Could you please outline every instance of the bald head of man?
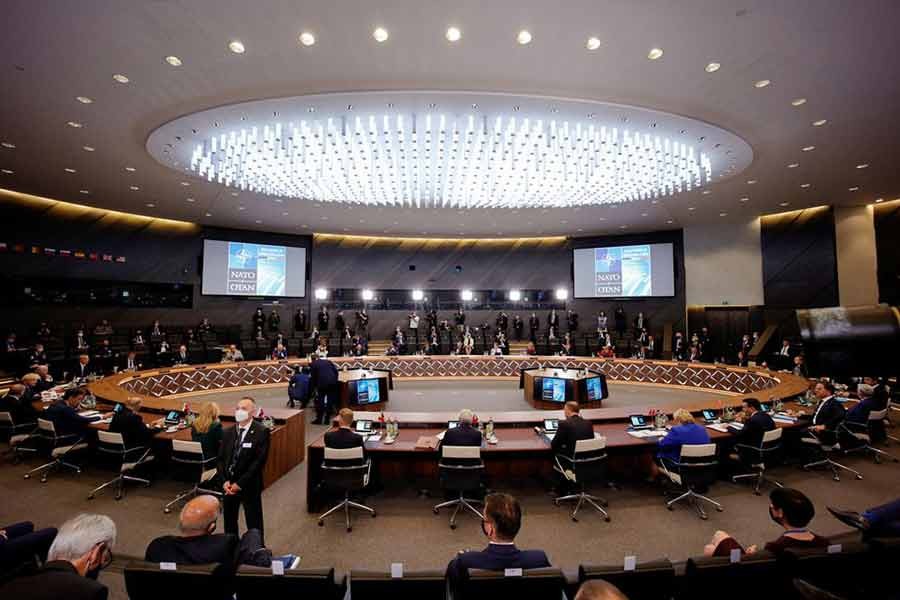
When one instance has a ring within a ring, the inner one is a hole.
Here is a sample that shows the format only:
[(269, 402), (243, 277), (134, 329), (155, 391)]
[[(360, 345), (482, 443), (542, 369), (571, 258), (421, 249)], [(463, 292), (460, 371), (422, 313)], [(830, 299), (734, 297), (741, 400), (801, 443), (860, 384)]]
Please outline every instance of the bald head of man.
[(181, 511), (179, 524), (179, 528), (183, 537), (194, 537), (212, 534), (215, 530), (219, 512), (220, 504), (218, 499), (211, 495), (201, 495), (188, 502)]

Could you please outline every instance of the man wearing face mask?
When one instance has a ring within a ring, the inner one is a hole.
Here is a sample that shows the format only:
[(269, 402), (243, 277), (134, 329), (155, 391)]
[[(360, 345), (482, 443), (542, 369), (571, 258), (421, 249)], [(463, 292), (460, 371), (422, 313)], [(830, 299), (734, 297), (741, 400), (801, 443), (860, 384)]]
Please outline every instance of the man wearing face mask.
[(239, 401), (234, 414), (236, 425), (224, 433), (218, 460), (219, 474), (225, 479), (223, 503), (225, 533), (238, 535), (238, 512), (243, 504), (247, 529), (257, 529), (260, 534), (260, 541), (264, 544), (264, 528), (261, 496), (263, 484), (262, 477), (268, 454), (270, 439), (269, 430), (252, 418), (258, 412), (253, 398), (245, 397)]
[(552, 566), (543, 550), (519, 550), (514, 543), (514, 539), (521, 527), (521, 506), (513, 496), (506, 494), (491, 494), (485, 497), (484, 515), (482, 523), (482, 531), (489, 540), (489, 546), (484, 551), (469, 551), (461, 553), (448, 564), (447, 573), (453, 589), (466, 577), (469, 569), (481, 569), (499, 571), (509, 568), (534, 569)]
[(215, 534), (216, 524), (220, 507), (218, 499), (211, 495), (201, 495), (188, 502), (181, 511), (179, 522), (180, 535), (158, 537), (148, 545), (144, 559), (149, 562), (172, 562), (178, 565), (196, 565), (220, 563), (233, 569), (242, 564), (270, 567), (272, 560), (272, 552), (264, 547), (258, 530), (249, 529), (239, 541), (234, 534)]
[(94, 514), (81, 514), (63, 524), (49, 550), (46, 563), (38, 571), (29, 572), (9, 581), (0, 587), (0, 597), (21, 600), (55, 600), (59, 598), (70, 600), (106, 600), (108, 593), (107, 587), (96, 581), (99, 572), (112, 562), (112, 552), (116, 539), (116, 526), (108, 516)]
[[(771, 519), (785, 530), (779, 538), (765, 544), (764, 550), (777, 554), (789, 548), (807, 549), (812, 548), (826, 548), (829, 544), (829, 540), (810, 531), (806, 527), (815, 515), (815, 510), (811, 500), (798, 490), (789, 488), (775, 488), (770, 494), (769, 514)], [(724, 531), (717, 531), (709, 544), (704, 547), (705, 556), (720, 556), (729, 557), (732, 550), (740, 549), (742, 553), (753, 554), (757, 551), (757, 546), (753, 545), (745, 549), (732, 537)]]

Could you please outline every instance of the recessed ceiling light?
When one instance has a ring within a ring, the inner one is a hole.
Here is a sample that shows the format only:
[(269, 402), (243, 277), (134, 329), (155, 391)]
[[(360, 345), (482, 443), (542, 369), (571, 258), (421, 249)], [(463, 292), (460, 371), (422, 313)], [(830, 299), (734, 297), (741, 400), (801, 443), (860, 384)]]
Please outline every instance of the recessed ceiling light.
[(304, 224), (300, 226), (302, 227), (300, 228), (307, 229), (308, 227), (308, 225)]
[(135, 168), (130, 166), (126, 166), (124, 169), (128, 172), (135, 172), (136, 170)]
[(262, 224), (262, 220), (256, 220), (255, 223), (260, 224)]
[(245, 48), (242, 42), (238, 40), (233, 40), (229, 42), (228, 46), (231, 51), (237, 54), (242, 54), (245, 52)]
[(856, 165), (856, 169), (864, 169), (869, 167), (869, 164), (867, 163), (864, 163)]
[(586, 41), (586, 46), (588, 50), (594, 50), (598, 49), (601, 45), (600, 39), (592, 36), (593, 37), (588, 38), (587, 43)]
[(814, 145), (810, 145), (802, 148), (803, 153), (804, 152), (808, 152), (811, 151), (815, 149), (815, 147)]
[(882, 198), (878, 198), (873, 202), (877, 203), (881, 203), (885, 200)]
[(140, 189), (139, 186), (133, 185), (128, 188), (133, 191), (137, 191)]
[(181, 185), (186, 187), (191, 185), (190, 182), (186, 181), (183, 181), (179, 183), (181, 184)]
[(382, 27), (377, 27), (373, 32), (373, 37), (377, 42), (382, 43), (386, 41), (389, 37), (389, 33), (386, 29)]
[(8, 149), (15, 149), (16, 145), (12, 143), (4, 141), (5, 142), (0, 142), (0, 146), (1, 146)]
[(787, 165), (787, 168), (795, 168), (799, 167), (799, 163), (792, 163)]
[(14, 174), (14, 172), (13, 170), (5, 169), (0, 169), (0, 173), (1, 172), (5, 174)]
[(315, 44), (315, 37), (313, 33), (307, 31), (300, 33), (299, 39), (300, 43), (305, 46), (311, 46)]
[(798, 107), (803, 105), (807, 102), (807, 98), (796, 98), (791, 101), (792, 106)]
[(461, 32), (459, 28), (450, 26), (446, 31), (445, 36), (448, 41), (453, 42), (458, 42), (461, 38)]
[(848, 191), (853, 192), (860, 190), (858, 186), (854, 186), (849, 188), (848, 187)]
[(675, 222), (671, 219), (669, 219), (668, 221), (667, 219), (667, 224), (672, 224)]
[(771, 81), (767, 79), (763, 79), (755, 82), (754, 85), (757, 88), (764, 88), (770, 85)]
[(287, 212), (282, 212), (282, 216), (289, 216), (289, 213)]
[(641, 213), (642, 218), (643, 217), (647, 217), (648, 215), (648, 213), (644, 212), (645, 213)]
[(76, 173), (76, 169), (72, 168), (64, 168), (64, 171), (68, 173)]
[(82, 128), (83, 124), (79, 122), (71, 121), (67, 121), (67, 125), (73, 128)]
[(239, 194), (239, 192), (234, 191), (230, 193), (233, 197), (237, 197)]
[(743, 197), (738, 200), (741, 202), (745, 202), (749, 201), (749, 197)]
[(517, 42), (521, 45), (526, 45), (532, 41), (532, 37), (531, 33), (527, 30), (521, 30), (517, 35)]
[(747, 180), (747, 184), (750, 185), (756, 184), (757, 182), (757, 180), (753, 179), (749, 180)]
[(153, 203), (146, 203), (146, 207), (150, 208), (154, 208), (156, 205)]
[(824, 125), (828, 122), (827, 119), (822, 119), (814, 121), (813, 120), (812, 125), (815, 127), (819, 127)]
[(238, 206), (238, 210), (241, 211), (243, 211), (247, 208), (244, 206)]
[(720, 212), (719, 215), (720, 217), (724, 217), (727, 216), (728, 213), (726, 212)]
[(707, 189), (702, 191), (702, 194), (705, 195), (711, 194), (711, 190)]
[(785, 207), (789, 205), (789, 202), (782, 202), (779, 204), (781, 207)]
[(181, 59), (179, 57), (172, 55), (165, 57), (165, 61), (170, 65), (176, 67), (180, 66), (183, 64)]
[(800, 187), (805, 189), (810, 187), (812, 185), (809, 183), (804, 183), (800, 185)]
[(128, 77), (122, 74), (114, 74), (112, 77), (116, 82), (124, 84), (129, 83), (129, 80), (130, 81)]
[(87, 151), (88, 152), (94, 152), (95, 150), (95, 148), (94, 147), (85, 145), (84, 147), (83, 145), (83, 150)]
[(653, 60), (657, 60), (663, 56), (663, 49), (654, 47), (650, 50), (647, 55), (648, 59)]
[(79, 193), (84, 194), (86, 195), (90, 193), (89, 190), (83, 189), (79, 190)]
[(620, 225), (619, 228), (621, 229), (625, 229), (629, 226), (625, 225)]
[(186, 198), (187, 203), (188, 202), (191, 203), (195, 202), (195, 199), (193, 197), (190, 197)]
[(77, 96), (76, 99), (79, 102), (83, 104), (90, 104), (94, 101), (90, 98), (85, 96)]
[(207, 212), (205, 214), (206, 217), (211, 217), (213, 213)]
[(713, 73), (717, 71), (721, 68), (721, 64), (717, 62), (711, 62), (706, 65), (705, 70), (705, 71), (709, 73)]
[(695, 209), (695, 207), (688, 207), (688, 211), (694, 211)]

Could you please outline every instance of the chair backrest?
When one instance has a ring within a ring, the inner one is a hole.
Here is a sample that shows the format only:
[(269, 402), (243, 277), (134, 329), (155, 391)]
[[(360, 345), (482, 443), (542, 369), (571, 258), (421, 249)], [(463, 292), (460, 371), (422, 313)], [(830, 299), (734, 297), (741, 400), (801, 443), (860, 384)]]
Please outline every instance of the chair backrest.
[(480, 446), (441, 446), (441, 454), (442, 458), (459, 459), (480, 459), (481, 455), (481, 450)]
[(218, 564), (193, 566), (177, 565), (175, 570), (165, 570), (160, 568), (160, 563), (152, 563), (141, 561), (135, 561), (128, 564), (124, 570), (125, 587), (130, 600), (155, 600), (172, 596), (175, 590), (178, 597), (191, 598), (207, 598), (215, 600), (224, 600), (232, 596), (233, 581), (225, 568)]
[(761, 464), (767, 467), (778, 465), (783, 461), (783, 450), (782, 443), (783, 429), (777, 427), (769, 431), (764, 432), (759, 447), (755, 448), (742, 447), (738, 448), (742, 457), (746, 460), (757, 465)]
[(776, 442), (780, 442), (783, 434), (783, 429), (777, 427), (769, 431), (764, 432), (762, 439), (762, 444), (765, 448), (768, 444), (772, 444)]
[(197, 458), (203, 458), (203, 451), (201, 442), (184, 440), (172, 439), (173, 452), (175, 452), (190, 455), (196, 455)]
[[(826, 548), (806, 549), (788, 548), (784, 554), (785, 560), (789, 562), (790, 570), (794, 576), (842, 597), (867, 597), (863, 595), (857, 596), (859, 590), (855, 586), (868, 581), (880, 581), (886, 573), (876, 571), (877, 564), (868, 546), (857, 541), (839, 545), (840, 551), (836, 547), (830, 550)], [(850, 572), (853, 577), (847, 577)]]
[(99, 430), (97, 432), (99, 444), (110, 446), (116, 446), (118, 450), (122, 450), (124, 447), (124, 439), (121, 433)]
[(234, 581), (237, 600), (254, 600), (262, 598), (311, 598), (326, 600), (337, 600), (339, 589), (334, 583), (334, 568), (309, 568), (285, 570), (283, 575), (273, 575), (271, 568), (243, 565), (237, 570)]
[(593, 437), (595, 438), (580, 440), (576, 440), (575, 451), (575, 457), (577, 458), (579, 454), (584, 454), (598, 451), (606, 448), (606, 437)]
[(718, 464), (716, 457), (716, 444), (686, 444), (681, 447), (679, 466), (679, 473), (683, 485), (688, 487), (695, 486), (711, 485), (716, 480)]
[(607, 462), (606, 443), (606, 437), (595, 437), (595, 438), (576, 441), (575, 452), (570, 465), (575, 474), (578, 483), (583, 489), (592, 483), (604, 481), (606, 477), (606, 468)]
[(790, 589), (790, 579), (783, 574), (774, 555), (764, 550), (751, 555), (743, 555), (739, 562), (732, 563), (730, 557), (700, 557), (690, 558), (687, 562), (681, 587), (682, 597), (700, 600), (720, 600), (724, 594), (731, 599), (747, 600), (770, 597), (775, 598), (795, 597), (795, 593)]
[(686, 444), (681, 447), (680, 455), (682, 463), (693, 463), (702, 464), (705, 459), (715, 460), (716, 453), (716, 444)]
[(477, 446), (441, 446), (441, 459), (439, 463), (439, 472), (441, 485), (444, 490), (464, 492), (478, 489), (481, 484), (481, 479), (484, 468), (484, 464), (481, 459), (481, 448)]
[(888, 412), (888, 408), (878, 411), (870, 411), (868, 418), (869, 422), (878, 421), (878, 422), (883, 421), (887, 418)]
[(363, 447), (340, 449), (324, 447), (324, 461), (321, 466), (323, 480), (325, 484), (333, 488), (346, 491), (356, 491), (365, 487), (369, 465), (364, 460)]
[(38, 418), (37, 422), (38, 428), (42, 433), (46, 434), (51, 437), (55, 437), (56, 433), (55, 426), (53, 422), (49, 420), (45, 419)]
[(389, 571), (378, 571), (350, 570), (348, 584), (351, 597), (355, 600), (380, 600), (387, 597), (393, 600), (419, 600), (425, 598), (444, 598), (446, 589), (445, 570), (437, 570), (404, 572), (402, 577), (394, 579)]
[(590, 579), (601, 579), (611, 583), (621, 590), (626, 597), (645, 600), (669, 600), (673, 594), (675, 578), (675, 570), (668, 558), (654, 561), (636, 564), (633, 570), (624, 570), (623, 565), (579, 565), (579, 585)]
[(0, 426), (14, 426), (14, 421), (10, 412), (0, 412)]
[(467, 600), (489, 598), (512, 598), (516, 597), (557, 599), (563, 597), (565, 582), (565, 578), (561, 569), (549, 567), (537, 569), (522, 570), (520, 575), (506, 575), (504, 571), (468, 570), (468, 576), (459, 582), (458, 593), (454, 595), (454, 600)]
[(172, 443), (171, 466), (169, 473), (176, 480), (192, 483), (201, 482), (211, 477), (215, 473), (208, 474), (204, 479), (204, 473), (208, 471), (215, 471), (216, 467), (217, 457), (205, 457), (201, 442), (173, 439)]
[(324, 450), (324, 459), (330, 461), (358, 461), (364, 457), (363, 448), (360, 446), (351, 448), (341, 449), (325, 447)]

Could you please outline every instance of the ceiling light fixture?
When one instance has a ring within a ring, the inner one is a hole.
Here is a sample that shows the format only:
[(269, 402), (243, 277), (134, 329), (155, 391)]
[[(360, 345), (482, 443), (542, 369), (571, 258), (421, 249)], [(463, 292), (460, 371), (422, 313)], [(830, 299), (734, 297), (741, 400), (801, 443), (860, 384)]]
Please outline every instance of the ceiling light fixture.
[(525, 45), (529, 44), (532, 40), (532, 34), (527, 30), (521, 30), (517, 35), (517, 42), (521, 45)]
[(128, 77), (122, 74), (114, 74), (112, 77), (115, 81), (122, 84), (126, 84), (130, 81)]
[(195, 202), (195, 199), (193, 197), (189, 197), (185, 199), (187, 203), (188, 202), (191, 203)]
[(80, 194), (84, 194), (86, 195), (90, 193), (89, 191), (90, 190), (82, 189), (78, 191)]
[(708, 73), (713, 73), (717, 71), (721, 68), (721, 64), (717, 62), (711, 62), (706, 65), (705, 70)]
[(95, 150), (95, 148), (91, 146), (85, 145), (84, 147), (83, 145), (83, 150), (89, 152), (94, 152)]
[(802, 151), (805, 152), (809, 152), (815, 149), (815, 147), (814, 145), (810, 145), (802, 148)]
[(124, 169), (128, 172), (135, 172), (136, 170), (135, 168), (130, 166), (126, 166)]
[(153, 203), (146, 203), (146, 207), (150, 208), (154, 208), (156, 205)]
[(787, 168), (791, 168), (790, 169), (799, 167), (799, 163), (792, 163), (787, 165)]
[(726, 212), (720, 212), (719, 215), (721, 217), (726, 217), (728, 213)]
[(771, 83), (771, 81), (767, 79), (763, 79), (755, 82), (754, 85), (755, 87), (760, 89), (769, 86)]
[(171, 54), (170, 56), (165, 57), (165, 61), (170, 65), (174, 67), (181, 66), (183, 64), (180, 58)]
[(0, 142), (0, 146), (7, 149), (15, 149), (16, 145), (10, 142), (4, 141), (5, 142)]
[(820, 127), (826, 124), (827, 124), (828, 120), (826, 119), (821, 119), (819, 120), (813, 121), (812, 124), (815, 127)]
[(461, 38), (461, 32), (459, 28), (451, 26), (446, 30), (445, 35), (446, 39), (450, 42), (458, 42)]
[(753, 179), (749, 180), (747, 180), (747, 184), (749, 185), (753, 185), (757, 183), (757, 180)]
[(303, 45), (308, 47), (314, 45), (316, 40), (314, 34), (307, 31), (303, 31), (299, 36), (299, 42)]
[(140, 187), (135, 185), (133, 185), (128, 188), (132, 191), (139, 191), (140, 189)]
[(781, 207), (785, 207), (789, 205), (789, 202), (785, 202), (787, 201), (779, 203), (779, 204)]
[(853, 192), (858, 191), (860, 188), (858, 186), (854, 186), (849, 188), (848, 187), (848, 191)]
[(569, 295), (568, 289), (564, 288), (557, 288), (555, 291), (555, 296), (556, 300), (566, 300)]
[(76, 169), (72, 168), (64, 168), (64, 171), (68, 173), (76, 173)]
[(233, 53), (239, 54), (243, 54), (245, 51), (245, 47), (243, 43), (239, 40), (233, 40), (229, 42), (228, 47)]
[(83, 124), (79, 122), (73, 121), (69, 121), (68, 120), (67, 125), (73, 128), (82, 128)]
[(670, 219), (666, 221), (668, 225), (669, 224), (673, 224), (674, 222), (674, 220)]
[(878, 203), (882, 203), (884, 200), (884, 198), (878, 198), (873, 202)]
[(745, 202), (749, 201), (749, 197), (742, 197), (738, 200), (741, 202)]
[(804, 183), (800, 185), (801, 188), (806, 189), (812, 186), (811, 185), (810, 183)]
[(373, 37), (378, 43), (382, 43), (388, 40), (389, 36), (388, 32), (385, 28), (381, 27), (377, 27), (373, 32)]
[(0, 173), (1, 172), (5, 174), (14, 174), (14, 171), (9, 169), (7, 169), (3, 168), (5, 169), (0, 169)]
[(657, 60), (663, 56), (663, 49), (655, 47), (648, 52), (647, 58), (650, 60)]
[(599, 38), (591, 36), (586, 43), (586, 48), (591, 51), (599, 49), (601, 45), (601, 41)]
[(90, 97), (82, 96), (77, 96), (76, 99), (79, 102), (83, 104), (89, 104), (93, 103), (93, 101)]
[(856, 165), (856, 169), (864, 169), (869, 167), (869, 164), (867, 163), (864, 163)]
[(791, 105), (795, 107), (798, 107), (803, 105), (807, 102), (807, 98), (796, 98), (791, 101)]
[(179, 184), (185, 187), (187, 187), (191, 185), (190, 182), (186, 181), (183, 181)]

